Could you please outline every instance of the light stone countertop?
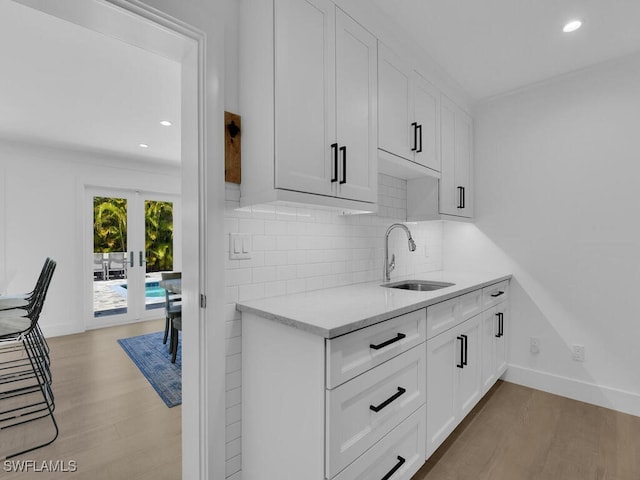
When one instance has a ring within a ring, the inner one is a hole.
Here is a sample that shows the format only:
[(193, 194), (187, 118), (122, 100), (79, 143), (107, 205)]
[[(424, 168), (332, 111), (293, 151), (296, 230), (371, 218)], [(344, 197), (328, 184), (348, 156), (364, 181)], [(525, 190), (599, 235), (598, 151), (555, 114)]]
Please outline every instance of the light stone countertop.
[(328, 338), (333, 338), (409, 312), (414, 311), (510, 278), (512, 274), (478, 273), (470, 273), (440, 271), (392, 279), (391, 283), (403, 280), (423, 280), (454, 283), (456, 285), (429, 292), (423, 292), (381, 287), (381, 281), (356, 284), (237, 303), (236, 307), (238, 311), (250, 313)]

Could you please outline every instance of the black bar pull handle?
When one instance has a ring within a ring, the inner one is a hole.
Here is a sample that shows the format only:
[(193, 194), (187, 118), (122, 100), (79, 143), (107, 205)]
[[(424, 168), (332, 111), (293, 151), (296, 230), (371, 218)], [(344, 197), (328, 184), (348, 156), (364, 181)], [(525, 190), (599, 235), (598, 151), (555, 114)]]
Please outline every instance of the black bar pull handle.
[(502, 312), (498, 314), (499, 316), (499, 331), (500, 337), (504, 336), (504, 315)]
[(463, 336), (464, 342), (464, 359), (462, 363), (465, 367), (468, 363), (468, 339), (467, 335), (461, 335), (462, 338)]
[(464, 191), (464, 187), (460, 186), (457, 187), (459, 196), (458, 200), (458, 204), (457, 208), (462, 209), (460, 208), (464, 208), (463, 199)]
[(464, 336), (458, 336), (456, 340), (460, 340), (461, 344), (460, 345), (460, 363), (455, 365), (459, 368), (464, 368), (465, 363), (464, 362), (464, 356), (463, 352), (464, 344)]
[(134, 253), (132, 250), (130, 253), (129, 260), (129, 264), (132, 269), (134, 266)]
[(382, 349), (382, 348), (406, 338), (406, 335), (402, 333), (398, 333), (396, 337), (393, 338), (382, 343), (376, 345), (372, 344), (370, 344), (370, 348), (376, 350)]
[(466, 208), (466, 187), (462, 187), (462, 208)]
[(413, 146), (411, 149), (411, 151), (417, 151), (417, 126), (418, 128), (417, 122), (414, 122), (410, 124), (413, 129)]
[(402, 388), (403, 387), (398, 387), (397, 389), (397, 393), (396, 393), (380, 404), (376, 406), (372, 405), (370, 405), (370, 410), (371, 410), (377, 413), (378, 412), (383, 409), (401, 396), (405, 393), (406, 393), (406, 389)]
[(334, 143), (330, 145), (333, 152), (333, 172), (331, 180), (332, 184), (333, 183), (338, 181), (338, 143)]
[(502, 291), (497, 291), (499, 292), (493, 293), (492, 292), (491, 297), (498, 297), (504, 294), (506, 292)]
[(347, 177), (346, 173), (347, 169), (347, 148), (346, 146), (342, 146), (341, 148), (340, 146), (340, 151), (342, 154), (342, 162), (343, 166), (342, 179), (339, 183), (344, 185), (347, 181)]
[(418, 131), (419, 129), (419, 137), (418, 135), (419, 141), (419, 148), (417, 148), (416, 153), (421, 153), (422, 151), (422, 125), (418, 125), (417, 128)]
[(496, 338), (500, 338), (502, 336), (501, 329), (501, 318), (502, 314), (500, 313), (496, 313), (495, 315), (497, 318), (497, 326), (498, 324), (497, 333), (495, 336)]
[(398, 463), (397, 461), (396, 465), (380, 480), (389, 480), (393, 475), (406, 461), (406, 459), (400, 456), (397, 456)]

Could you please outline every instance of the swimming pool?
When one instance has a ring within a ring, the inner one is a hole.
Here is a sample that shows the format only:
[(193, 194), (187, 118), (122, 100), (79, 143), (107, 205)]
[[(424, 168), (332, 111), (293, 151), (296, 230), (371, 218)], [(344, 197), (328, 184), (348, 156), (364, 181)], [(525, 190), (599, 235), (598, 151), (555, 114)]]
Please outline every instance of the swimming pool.
[[(163, 287), (159, 286), (159, 282), (147, 282), (145, 285), (145, 298), (160, 298), (165, 296), (165, 290)], [(120, 286), (126, 290), (128, 288), (127, 283)]]

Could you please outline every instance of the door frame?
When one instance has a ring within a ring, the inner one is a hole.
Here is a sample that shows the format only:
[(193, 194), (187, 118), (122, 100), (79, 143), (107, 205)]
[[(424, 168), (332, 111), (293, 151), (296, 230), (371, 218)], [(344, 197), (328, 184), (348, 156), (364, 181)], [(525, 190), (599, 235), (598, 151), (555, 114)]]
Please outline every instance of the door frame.
[[(214, 18), (215, 28), (207, 34), (138, 0), (67, 0), (60, 2), (45, 0), (12, 0), (27, 6), (182, 62), (182, 156), (183, 260), (183, 317), (194, 320), (185, 322), (183, 333), (182, 479), (224, 480), (225, 472), (225, 329), (223, 318), (224, 274), (222, 225), (224, 209), (224, 140), (223, 136), (224, 88), (224, 22)], [(217, 160), (216, 167), (208, 168), (207, 160), (210, 156)], [(81, 275), (88, 269), (84, 266), (76, 274)]]

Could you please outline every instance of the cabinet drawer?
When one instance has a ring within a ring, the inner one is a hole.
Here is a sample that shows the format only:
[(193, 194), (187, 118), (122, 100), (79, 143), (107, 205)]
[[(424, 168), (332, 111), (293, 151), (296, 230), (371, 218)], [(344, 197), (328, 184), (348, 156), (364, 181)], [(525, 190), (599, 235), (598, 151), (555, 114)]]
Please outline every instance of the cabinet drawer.
[(327, 341), (326, 368), (327, 375), (326, 382), (327, 388), (334, 388), (352, 378), (376, 366), (425, 341), (426, 310), (424, 308)]
[(509, 286), (509, 281), (507, 280), (486, 287), (482, 289), (483, 295), (483, 309), (489, 308), (497, 304), (507, 300), (509, 294), (508, 290)]
[(460, 321), (464, 321), (480, 313), (483, 309), (483, 289), (478, 289), (478, 290), (470, 292), (459, 297), (458, 296), (459, 304)]
[(326, 477), (331, 478), (342, 470), (394, 428), (425, 402), (426, 376), (426, 350), (422, 344), (357, 377), (335, 389), (326, 391)]
[(481, 312), (483, 307), (482, 303), (483, 299), (482, 289), (477, 290), (427, 307), (427, 340), (457, 325)]
[(424, 405), (416, 411), (338, 475), (333, 480), (380, 480), (393, 471), (390, 480), (409, 480), (418, 470), (424, 462), (425, 442), (426, 407)]

